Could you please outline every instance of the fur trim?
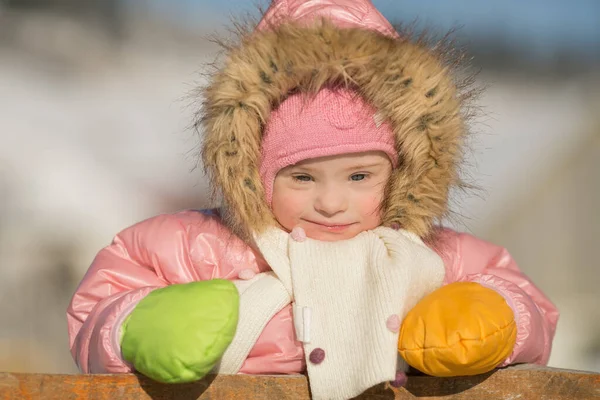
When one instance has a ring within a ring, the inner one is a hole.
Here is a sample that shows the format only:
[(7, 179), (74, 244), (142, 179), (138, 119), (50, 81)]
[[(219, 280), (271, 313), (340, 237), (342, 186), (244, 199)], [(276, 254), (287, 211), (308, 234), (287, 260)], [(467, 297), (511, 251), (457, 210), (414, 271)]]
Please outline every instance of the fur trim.
[(447, 214), (449, 189), (460, 184), (458, 173), (466, 133), (466, 100), (472, 92), (464, 91), (473, 81), (468, 78), (463, 86), (456, 83), (453, 67), (441, 45), (431, 49), (422, 41), (411, 41), (408, 35), (401, 34), (399, 38), (390, 38), (374, 32), (361, 29), (341, 29), (324, 19), (308, 27), (286, 22), (270, 31), (252, 32), (248, 29), (240, 29), (240, 43), (226, 46), (225, 64), (212, 75), (207, 86), (202, 89), (203, 107), (198, 113), (197, 125), (203, 128), (202, 159), (213, 189), (223, 197), (227, 225), (237, 234), (247, 239), (251, 230), (259, 233), (276, 222), (264, 199), (264, 191), (258, 172), (262, 131), (272, 109), (292, 91), (315, 93), (325, 85), (340, 84), (353, 88), (390, 121), (394, 131), (399, 163), (387, 186), (382, 212), (383, 224), (387, 226), (398, 223), (405, 229), (425, 238), (429, 234), (434, 223)]

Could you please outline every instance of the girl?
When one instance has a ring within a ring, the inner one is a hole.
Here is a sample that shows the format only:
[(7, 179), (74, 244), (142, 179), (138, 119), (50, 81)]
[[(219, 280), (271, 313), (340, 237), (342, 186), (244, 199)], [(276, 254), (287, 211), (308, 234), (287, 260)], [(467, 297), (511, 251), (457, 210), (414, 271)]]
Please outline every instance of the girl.
[(465, 132), (465, 100), (440, 49), (432, 50), (399, 35), (368, 0), (275, 0), (253, 32), (243, 32), (239, 45), (227, 48), (227, 59), (203, 92), (204, 106), (199, 119), (204, 129), (203, 160), (215, 191), (222, 196), (223, 206), (217, 210), (180, 212), (148, 219), (120, 232), (109, 246), (100, 251), (74, 295), (67, 314), (72, 355), (83, 373), (126, 373), (135, 370), (161, 382), (189, 382), (210, 372), (262, 374), (307, 372), (314, 398), (351, 398), (377, 383), (398, 378), (404, 362), (426, 373), (438, 376), (471, 375), (514, 363), (547, 363), (558, 315), (554, 306), (519, 269), (506, 250), (466, 234), (433, 226), (447, 213), (448, 191), (459, 182), (458, 169)]

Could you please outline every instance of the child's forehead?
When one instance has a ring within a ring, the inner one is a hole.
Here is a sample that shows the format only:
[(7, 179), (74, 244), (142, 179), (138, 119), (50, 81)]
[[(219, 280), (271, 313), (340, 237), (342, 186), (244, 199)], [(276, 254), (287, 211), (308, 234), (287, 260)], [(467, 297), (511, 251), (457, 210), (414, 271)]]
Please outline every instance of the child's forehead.
[(316, 170), (347, 169), (362, 167), (371, 167), (384, 166), (390, 162), (389, 159), (385, 153), (380, 151), (370, 151), (372, 152), (354, 153), (347, 153), (338, 155), (334, 155), (304, 160), (293, 165), (289, 168), (298, 168)]

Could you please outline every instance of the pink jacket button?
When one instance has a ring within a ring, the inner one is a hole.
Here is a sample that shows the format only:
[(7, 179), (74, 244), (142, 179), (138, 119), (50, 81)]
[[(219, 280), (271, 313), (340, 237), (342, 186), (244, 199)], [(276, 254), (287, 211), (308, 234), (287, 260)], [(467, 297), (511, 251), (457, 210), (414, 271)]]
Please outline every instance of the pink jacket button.
[(239, 272), (238, 277), (243, 280), (249, 280), (253, 278), (256, 274), (252, 269), (244, 269)]
[(407, 377), (405, 373), (400, 371), (396, 373), (396, 376), (394, 381), (390, 381), (390, 385), (393, 387), (398, 388), (403, 386), (406, 385), (407, 381)]
[(399, 316), (395, 314), (393, 314), (393, 315), (389, 317), (386, 323), (387, 328), (394, 333), (399, 331), (401, 323), (400, 322)]
[(298, 242), (303, 242), (305, 241), (307, 237), (305, 232), (303, 228), (299, 227), (294, 227), (291, 232), (290, 234), (292, 238), (293, 239)]
[(324, 360), (325, 356), (325, 351), (320, 348), (316, 348), (310, 353), (309, 357), (309, 361), (314, 364), (319, 364)]

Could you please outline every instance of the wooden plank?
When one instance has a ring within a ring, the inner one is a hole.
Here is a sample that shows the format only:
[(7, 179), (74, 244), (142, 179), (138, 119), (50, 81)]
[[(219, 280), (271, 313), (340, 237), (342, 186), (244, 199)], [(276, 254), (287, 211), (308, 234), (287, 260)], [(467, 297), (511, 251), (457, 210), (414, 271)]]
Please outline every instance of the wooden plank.
[[(257, 399), (296, 400), (309, 399), (309, 388), (307, 378), (302, 375), (291, 376), (213, 375), (193, 384), (169, 385), (156, 383), (145, 377), (131, 374), (117, 375), (79, 375), (0, 373), (0, 400), (25, 399), (91, 399), (104, 400), (123, 399), (182, 400), (201, 399)], [(546, 368), (524, 365), (497, 370), (487, 374), (470, 377), (450, 378), (436, 378), (425, 376), (409, 376), (407, 387), (398, 389), (382, 384), (370, 389), (358, 398), (364, 400), (389, 399), (521, 399), (553, 399), (600, 399), (600, 374), (580, 371)]]

